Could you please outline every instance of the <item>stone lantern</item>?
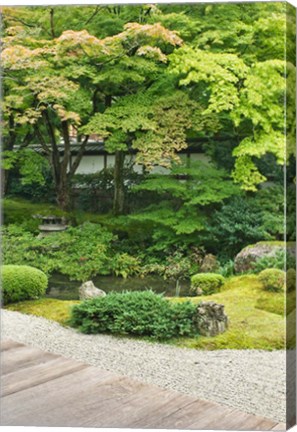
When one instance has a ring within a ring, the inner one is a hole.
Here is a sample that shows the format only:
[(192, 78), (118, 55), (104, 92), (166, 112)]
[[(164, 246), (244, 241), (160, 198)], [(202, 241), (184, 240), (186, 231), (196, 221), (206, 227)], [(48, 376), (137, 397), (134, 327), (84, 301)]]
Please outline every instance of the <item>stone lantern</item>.
[(65, 231), (67, 228), (66, 222), (64, 217), (57, 216), (51, 215), (53, 216), (41, 216), (41, 223), (39, 226), (40, 233), (37, 237), (42, 238), (49, 235), (53, 233)]

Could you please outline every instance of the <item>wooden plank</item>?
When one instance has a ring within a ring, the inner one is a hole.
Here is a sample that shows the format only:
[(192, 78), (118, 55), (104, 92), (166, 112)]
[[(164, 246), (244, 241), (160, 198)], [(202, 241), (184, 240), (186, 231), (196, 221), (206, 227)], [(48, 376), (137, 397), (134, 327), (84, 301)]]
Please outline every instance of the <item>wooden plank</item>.
[(43, 363), (31, 366), (24, 369), (21, 369), (7, 375), (4, 375), (1, 380), (2, 396), (6, 396), (26, 389), (34, 387), (47, 382), (48, 381), (56, 379), (62, 376), (67, 375), (79, 370), (86, 368), (87, 366), (81, 363), (75, 362), (72, 360), (61, 358), (55, 358), (57, 359), (50, 360), (43, 364)]
[(5, 340), (1, 340), (1, 351), (3, 351), (10, 350), (10, 349), (19, 347), (20, 348), (24, 346), (24, 345), (19, 343), (12, 340), (8, 340), (4, 339)]
[(196, 399), (186, 406), (182, 407), (165, 418), (161, 418), (151, 422), (150, 428), (163, 429), (203, 429), (204, 425), (208, 424), (210, 420), (215, 421), (215, 419), (220, 419), (229, 413), (234, 411), (234, 409), (222, 406), (211, 402)]
[[(40, 395), (40, 390), (43, 386), (39, 386), (4, 398), (2, 403), (5, 416), (3, 420), (5, 425), (19, 425), (75, 427), (87, 426), (91, 427), (114, 426), (123, 427), (143, 417), (147, 414), (149, 402), (153, 403), (151, 410), (160, 404), (160, 393), (164, 401), (164, 394), (170, 393), (169, 399), (172, 398), (172, 393), (154, 386), (150, 386), (125, 378), (121, 378), (110, 373), (106, 376), (95, 368), (89, 366), (88, 370), (83, 370), (79, 375), (76, 373), (45, 384), (46, 388)], [(19, 406), (22, 400), (25, 400), (25, 405)], [(23, 398), (18, 399), (21, 393)], [(175, 410), (178, 402), (176, 399)], [(174, 398), (178, 397), (174, 392)]]
[(168, 401), (168, 398), (163, 399), (159, 402), (158, 406), (147, 406), (145, 415), (138, 420), (130, 422), (129, 427), (132, 428), (147, 428), (154, 429), (156, 424), (161, 425), (163, 420), (171, 416), (181, 409), (192, 403), (192, 398), (187, 395), (176, 393)]
[(286, 424), (284, 423), (278, 423), (270, 430), (279, 431), (286, 431), (287, 429)]
[(127, 383), (131, 387), (130, 381), (126, 378), (124, 386), (119, 377), (107, 371), (101, 371), (96, 368), (90, 367), (81, 370), (34, 387), (7, 396), (2, 399), (2, 425), (42, 426), (79, 427), (83, 421), (88, 417), (91, 411), (100, 412), (101, 408), (100, 403), (116, 397), (120, 397), (128, 392)]
[(198, 429), (198, 425), (200, 429), (208, 429), (212, 428), (216, 430), (225, 430), (227, 429), (240, 431), (241, 430), (268, 430), (272, 428), (276, 423), (275, 421), (243, 412), (237, 409), (227, 409), (223, 415), (219, 414), (219, 412), (221, 407), (219, 404), (219, 408), (214, 407), (213, 412), (220, 415), (213, 415), (203, 419), (198, 419), (192, 423), (189, 427), (189, 429)]
[(55, 355), (47, 352), (41, 351), (32, 347), (22, 346), (12, 348), (3, 352), (1, 356), (1, 366), (2, 376), (10, 373), (15, 372), (20, 369), (23, 369), (42, 363), (59, 357)]
[(148, 385), (140, 385), (134, 382), (134, 391), (120, 399), (115, 399), (104, 401), (99, 413), (96, 410), (87, 420), (83, 422), (82, 427), (90, 427), (94, 426), (104, 428), (133, 428), (139, 425), (142, 429), (147, 422), (147, 417), (154, 416), (156, 411), (160, 414), (167, 405), (167, 412), (171, 412), (177, 409), (178, 404), (184, 405), (187, 401), (180, 395), (170, 391), (164, 390), (156, 386)]

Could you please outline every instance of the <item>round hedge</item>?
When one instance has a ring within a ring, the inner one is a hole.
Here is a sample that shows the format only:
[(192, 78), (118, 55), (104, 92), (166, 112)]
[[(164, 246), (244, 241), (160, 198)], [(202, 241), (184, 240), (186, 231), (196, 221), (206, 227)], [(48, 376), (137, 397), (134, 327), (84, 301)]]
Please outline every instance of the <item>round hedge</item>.
[(36, 299), (45, 294), (48, 283), (48, 278), (42, 271), (30, 266), (20, 265), (4, 265), (1, 270), (2, 276), (2, 299), (5, 304), (25, 300)]
[(193, 295), (212, 294), (218, 292), (221, 286), (224, 284), (225, 280), (223, 276), (215, 273), (199, 273), (192, 276), (191, 281), (191, 288), (190, 290)]
[(264, 270), (260, 272), (258, 277), (263, 286), (265, 290), (273, 292), (278, 292), (283, 290), (284, 289), (285, 281), (285, 272), (282, 270), (273, 268), (269, 268)]

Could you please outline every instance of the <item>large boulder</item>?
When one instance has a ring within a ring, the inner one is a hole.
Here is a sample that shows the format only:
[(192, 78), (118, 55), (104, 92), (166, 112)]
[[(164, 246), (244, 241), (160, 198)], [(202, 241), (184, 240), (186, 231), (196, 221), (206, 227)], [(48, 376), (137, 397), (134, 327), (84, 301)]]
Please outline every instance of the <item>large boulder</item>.
[(102, 290), (96, 287), (92, 281), (87, 281), (82, 284), (79, 289), (79, 296), (80, 300), (85, 300), (98, 297), (105, 297), (106, 295), (106, 293)]
[(207, 302), (201, 302), (197, 307), (196, 312), (194, 318), (194, 322), (199, 334), (205, 336), (215, 336), (226, 331), (228, 328), (228, 318), (224, 311), (224, 305), (211, 301)]
[[(280, 241), (281, 242), (266, 242), (260, 242), (253, 245), (249, 245), (240, 251), (235, 258), (234, 263), (234, 268), (236, 273), (241, 273), (249, 271), (253, 269), (253, 264), (260, 259), (266, 256), (273, 256), (279, 251), (284, 251), (284, 243)], [(293, 256), (294, 256), (295, 249), (293, 245), (287, 245), (287, 252)]]

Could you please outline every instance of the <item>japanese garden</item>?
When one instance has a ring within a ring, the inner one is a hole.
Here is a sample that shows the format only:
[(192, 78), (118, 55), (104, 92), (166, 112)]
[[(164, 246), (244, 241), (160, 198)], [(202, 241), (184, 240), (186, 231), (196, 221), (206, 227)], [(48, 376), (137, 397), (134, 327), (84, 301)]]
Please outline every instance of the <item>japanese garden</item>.
[[(196, 355), (210, 367), (216, 361), (216, 377), (220, 375), (220, 357), (226, 352), (235, 363), (260, 365), (270, 358), (275, 370), (283, 373), (281, 354), (286, 347), (294, 346), (294, 334), (288, 331), (288, 319), (294, 326), (295, 308), (295, 21), (288, 4), (281, 2), (254, 3), (106, 5), (88, 6), (34, 6), (2, 8), (3, 46), (1, 55), (3, 79), (2, 110), (2, 297), (5, 335), (44, 348), (60, 346), (59, 353), (88, 361), (87, 343), (99, 344), (116, 370), (160, 384), (161, 376), (167, 387), (193, 392), (182, 358)], [(130, 353), (137, 345), (142, 366), (145, 358), (163, 358), (172, 349), (177, 362), (175, 372), (139, 372)], [(284, 422), (284, 401), (272, 404), (271, 396), (255, 402), (254, 396), (237, 405), (246, 411), (263, 415)], [(107, 356), (112, 345), (126, 350), (126, 363)], [(220, 401), (205, 382), (196, 395)], [(230, 391), (225, 404), (236, 403)], [(180, 383), (172, 377), (184, 373)], [(272, 381), (272, 393), (279, 391)]]
[[(295, 24), (283, 2), (198, 4), (172, 4), (7, 7), (3, 8), (3, 47), (1, 56), (3, 73), (2, 224), (2, 297), (4, 311), (53, 321), (64, 329), (85, 334), (107, 334), (144, 342), (202, 351), (225, 350), (251, 350), (276, 351), (285, 349), (285, 318), (295, 311), (295, 92)], [(208, 313), (218, 319), (210, 325), (204, 320)]]

